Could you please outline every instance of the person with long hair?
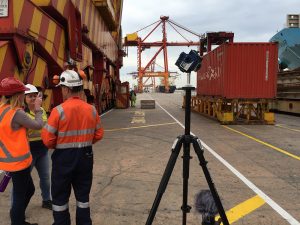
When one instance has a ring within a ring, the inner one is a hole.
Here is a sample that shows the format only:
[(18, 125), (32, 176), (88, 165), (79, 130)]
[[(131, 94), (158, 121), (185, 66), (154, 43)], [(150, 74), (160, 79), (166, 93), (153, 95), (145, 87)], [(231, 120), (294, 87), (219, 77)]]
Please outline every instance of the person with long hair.
[[(31, 166), (31, 170), (35, 167), (38, 173), (40, 180), (40, 186), (42, 198), (42, 207), (48, 209), (52, 210), (52, 204), (50, 192), (50, 175), (49, 160), (48, 149), (43, 143), (41, 136), (41, 130), (28, 129), (28, 134), (30, 149), (32, 156), (33, 160)], [(26, 84), (25, 86), (30, 89), (27, 91), (25, 91), (25, 111), (30, 118), (35, 119), (35, 101), (39, 92), (35, 86), (31, 84)], [(47, 121), (47, 115), (45, 110), (41, 106), (41, 110), (43, 111), (42, 119), (43, 117), (44, 125)]]
[(41, 106), (42, 100), (40, 96), (36, 97), (34, 110), (35, 112), (35, 118), (34, 120), (27, 116), (22, 107), (24, 103), (25, 91), (28, 90), (22, 82), (13, 77), (6, 77), (0, 83), (0, 97), (1, 95), (0, 109), (0, 169), (9, 172), (12, 178), (13, 188), (13, 199), (10, 211), (11, 225), (37, 225), (37, 223), (30, 223), (25, 221), (25, 211), (35, 190), (30, 171), (31, 171), (30, 167), (32, 162), (32, 154), (31, 156), (26, 130), (27, 128), (40, 130), (43, 126), (42, 113)]

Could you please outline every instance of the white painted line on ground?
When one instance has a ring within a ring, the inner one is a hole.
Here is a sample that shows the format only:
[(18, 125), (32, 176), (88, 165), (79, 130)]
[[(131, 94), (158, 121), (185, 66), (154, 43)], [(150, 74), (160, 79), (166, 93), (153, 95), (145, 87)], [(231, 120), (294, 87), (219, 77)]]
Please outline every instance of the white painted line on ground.
[[(203, 147), (207, 150), (214, 156), (224, 165), (242, 181), (251, 189), (263, 199), (265, 200), (268, 205), (269, 205), (289, 223), (292, 225), (300, 225), (300, 222), (298, 221), (291, 215), (281, 207), (274, 201), (262, 191), (254, 184), (250, 181), (243, 175), (218, 154), (206, 144), (201, 140)], [(165, 109), (155, 100), (156, 104), (163, 110), (172, 118), (183, 128), (185, 128), (185, 126), (180, 122), (172, 115)], [(192, 135), (196, 136), (195, 134), (191, 132)]]
[(106, 114), (107, 114), (115, 109), (112, 109), (100, 115), (100, 117), (102, 117)]
[(274, 126), (286, 129), (297, 132), (300, 132), (300, 130), (296, 129), (290, 128), (286, 125), (282, 124), (277, 124)]

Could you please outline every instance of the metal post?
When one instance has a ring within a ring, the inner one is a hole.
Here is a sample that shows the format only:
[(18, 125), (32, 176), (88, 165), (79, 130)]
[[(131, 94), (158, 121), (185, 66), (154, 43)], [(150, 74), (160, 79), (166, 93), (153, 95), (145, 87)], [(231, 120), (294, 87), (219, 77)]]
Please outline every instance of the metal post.
[(190, 85), (190, 79), (191, 73), (189, 73), (191, 72), (187, 73), (187, 85)]
[(187, 76), (187, 85), (182, 89), (186, 91), (185, 98), (186, 98), (185, 105), (185, 141), (183, 144), (183, 197), (182, 206), (181, 208), (183, 216), (182, 219), (182, 225), (186, 225), (187, 214), (186, 216), (186, 214), (190, 212), (191, 206), (188, 205), (188, 184), (189, 174), (190, 158), (191, 160), (190, 153), (190, 133), (191, 111), (191, 91), (195, 89), (195, 88), (190, 85), (190, 73), (188, 73)]

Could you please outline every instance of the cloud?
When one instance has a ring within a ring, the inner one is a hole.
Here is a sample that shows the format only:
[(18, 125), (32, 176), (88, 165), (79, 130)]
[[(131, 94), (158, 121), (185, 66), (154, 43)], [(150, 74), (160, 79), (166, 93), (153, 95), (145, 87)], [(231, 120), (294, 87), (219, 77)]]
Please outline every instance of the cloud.
[[(159, 20), (162, 15), (171, 17), (170, 19), (191, 30), (197, 33), (202, 34), (208, 31), (230, 31), (235, 33), (235, 42), (267, 42), (274, 34), (285, 26), (286, 20), (286, 15), (292, 13), (299, 14), (299, 0), (254, 0), (250, 1), (242, 0), (229, 0), (225, 1), (221, 0), (153, 0), (149, 1), (133, 0), (124, 0), (122, 20), (123, 35), (134, 32), (154, 22)], [(181, 51), (189, 51), (189, 48), (179, 47), (170, 47), (168, 50), (169, 66), (171, 70), (177, 69), (174, 64)], [(124, 66), (121, 73), (129, 68), (136, 70), (137, 61), (136, 58), (137, 52), (136, 48), (132, 48), (128, 58), (124, 60)], [(167, 35), (168, 41), (184, 41), (184, 39), (169, 26), (167, 26)], [(163, 38), (160, 28), (149, 37), (149, 41), (159, 41)], [(152, 27), (138, 33), (143, 38), (154, 27)], [(189, 39), (197, 40), (197, 38), (181, 30), (180, 32)], [(144, 59), (154, 54), (150, 52), (145, 54)]]

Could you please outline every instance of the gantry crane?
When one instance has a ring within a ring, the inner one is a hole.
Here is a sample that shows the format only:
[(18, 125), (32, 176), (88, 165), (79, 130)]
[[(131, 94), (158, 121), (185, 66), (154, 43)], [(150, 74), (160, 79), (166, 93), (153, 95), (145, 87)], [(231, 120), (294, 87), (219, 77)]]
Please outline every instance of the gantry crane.
[[(127, 48), (130, 46), (134, 46), (137, 47), (137, 72), (132, 72), (137, 74), (138, 82), (138, 92), (143, 92), (144, 85), (146, 85), (146, 83), (150, 78), (152, 81), (152, 85), (156, 86), (155, 85), (155, 77), (162, 77), (164, 81), (165, 91), (169, 93), (169, 82), (170, 72), (168, 66), (168, 59), (167, 46), (196, 46), (200, 47), (200, 42), (201, 35), (198, 34), (169, 19), (169, 16), (161, 16), (159, 20), (133, 33), (126, 36), (124, 42), (124, 47)], [(186, 40), (186, 42), (168, 42), (167, 40), (166, 23), (168, 23), (180, 36)], [(142, 51), (152, 47), (158, 47), (159, 49), (145, 66), (142, 66)], [(155, 42), (146, 42), (146, 39), (161, 25), (162, 27), (162, 40)], [(164, 71), (154, 71), (155, 60), (161, 51), (163, 52), (164, 60)], [(199, 41), (190, 41), (181, 34), (176, 28), (182, 29), (198, 37)], [(155, 24), (156, 24), (154, 28), (143, 38), (139, 37), (137, 33), (145, 29)], [(146, 81), (142, 80), (146, 77)], [(125, 49), (125, 52), (128, 52), (128, 50)]]
[[(156, 65), (157, 66), (163, 69), (165, 68), (156, 63), (156, 62), (155, 58), (149, 67), (150, 68), (145, 71), (144, 77), (147, 79), (143, 80), (143, 88), (151, 88), (155, 89), (156, 85), (156, 83), (155, 78), (158, 77), (161, 72), (155, 72)], [(172, 78), (176, 79), (180, 74), (177, 72), (169, 71), (169, 77), (167, 78)], [(136, 79), (138, 76), (138, 72), (136, 71), (134, 72), (130, 72), (126, 74), (128, 75), (132, 75), (133, 79)], [(165, 77), (162, 77), (161, 84), (163, 84), (165, 83), (164, 78)], [(156, 77), (152, 75), (157, 75)], [(150, 81), (151, 81), (151, 83), (147, 82)], [(164, 84), (163, 86), (165, 86)], [(170, 85), (170, 82), (169, 83)]]

